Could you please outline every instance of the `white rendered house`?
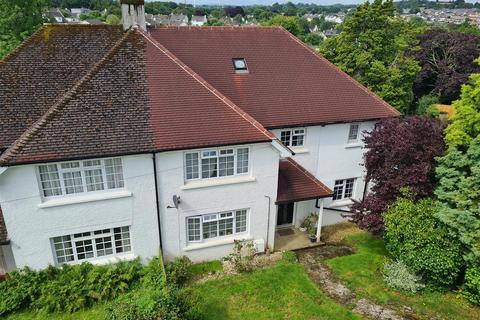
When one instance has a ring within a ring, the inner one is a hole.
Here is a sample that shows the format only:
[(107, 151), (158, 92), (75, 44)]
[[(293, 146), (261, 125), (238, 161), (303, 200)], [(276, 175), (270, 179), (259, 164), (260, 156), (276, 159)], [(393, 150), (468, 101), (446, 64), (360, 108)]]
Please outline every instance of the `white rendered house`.
[(184, 254), (194, 261), (217, 259), (229, 254), (235, 239), (253, 240), (258, 250), (275, 250), (277, 229), (299, 225), (310, 212), (319, 212), (324, 225), (338, 222), (354, 199), (361, 199), (365, 189), (361, 135), (372, 128), (378, 119), (399, 115), (396, 111), (281, 28), (247, 27), (162, 27), (146, 30), (141, 5), (131, 5), (125, 0), (123, 4), (127, 31), (116, 26), (50, 25), (41, 29), (0, 63), (0, 208), (0, 269), (2, 273), (27, 266), (37, 268), (66, 263), (103, 263), (140, 257), (145, 260), (162, 252), (167, 261)]

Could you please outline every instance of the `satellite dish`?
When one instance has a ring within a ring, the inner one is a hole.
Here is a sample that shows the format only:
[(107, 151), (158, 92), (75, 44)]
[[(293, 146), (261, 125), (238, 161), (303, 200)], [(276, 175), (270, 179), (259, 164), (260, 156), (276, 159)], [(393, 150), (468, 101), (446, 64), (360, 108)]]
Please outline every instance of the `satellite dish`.
[(180, 203), (180, 196), (174, 195), (173, 196), (173, 203), (175, 208), (178, 208), (178, 206)]

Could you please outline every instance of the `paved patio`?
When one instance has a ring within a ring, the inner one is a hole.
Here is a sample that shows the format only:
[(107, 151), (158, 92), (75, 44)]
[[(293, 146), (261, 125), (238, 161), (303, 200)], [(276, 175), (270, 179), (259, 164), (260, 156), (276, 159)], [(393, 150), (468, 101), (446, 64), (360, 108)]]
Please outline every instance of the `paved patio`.
[[(300, 231), (294, 227), (290, 227), (292, 228), (277, 229), (275, 233), (275, 242), (274, 246), (275, 251), (281, 251), (294, 250), (318, 246), (324, 244), (321, 242), (317, 242), (313, 243), (308, 239), (308, 234)], [(282, 233), (290, 233), (288, 234), (282, 235)]]

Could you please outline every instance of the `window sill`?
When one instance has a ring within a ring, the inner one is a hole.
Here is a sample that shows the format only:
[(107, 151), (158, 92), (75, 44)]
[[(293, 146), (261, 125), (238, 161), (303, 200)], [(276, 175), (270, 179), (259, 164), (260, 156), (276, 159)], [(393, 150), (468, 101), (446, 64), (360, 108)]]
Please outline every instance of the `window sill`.
[(309, 150), (307, 148), (303, 147), (291, 147), (292, 151), (296, 154), (302, 154), (309, 153)]
[(39, 208), (45, 208), (61, 206), (74, 204), (91, 202), (105, 200), (121, 198), (128, 197), (132, 196), (132, 192), (121, 190), (122, 191), (106, 192), (91, 194), (85, 194), (48, 200), (38, 205)]
[(226, 245), (233, 244), (235, 240), (239, 240), (246, 241), (253, 240), (253, 239), (250, 235), (245, 235), (245, 237), (238, 237), (232, 238), (230, 237), (225, 239), (213, 240), (201, 243), (192, 243), (182, 249), (185, 251), (185, 252), (213, 247)]
[(335, 200), (331, 203), (329, 207), (333, 208), (349, 206), (354, 204), (354, 202), (350, 199), (342, 199), (340, 200)]
[(357, 148), (361, 148), (362, 147), (362, 143), (358, 142), (356, 143), (350, 143), (346, 145), (345, 144), (345, 149)]
[(80, 264), (84, 262), (86, 262), (90, 263), (94, 265), (104, 265), (117, 263), (121, 261), (130, 261), (135, 259), (137, 257), (132, 253), (126, 253), (124, 254), (120, 254), (118, 255), (99, 258), (94, 259), (90, 259), (79, 261), (72, 263), (68, 263), (71, 265), (75, 265)]
[(194, 189), (211, 187), (218, 186), (233, 184), (245, 183), (257, 181), (254, 177), (248, 176), (235, 176), (237, 177), (220, 178), (216, 179), (202, 180), (192, 181), (186, 182), (186, 184), (180, 188), (183, 190), (187, 190)]

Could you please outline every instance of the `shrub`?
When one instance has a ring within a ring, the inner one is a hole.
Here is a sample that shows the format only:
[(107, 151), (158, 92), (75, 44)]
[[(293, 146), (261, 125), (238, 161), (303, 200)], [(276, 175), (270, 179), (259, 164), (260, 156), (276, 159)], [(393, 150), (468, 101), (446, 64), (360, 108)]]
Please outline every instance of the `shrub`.
[(303, 227), (307, 229), (307, 233), (310, 235), (315, 235), (317, 230), (318, 217), (318, 213), (310, 213), (303, 221), (301, 225), (301, 227)]
[(414, 293), (423, 289), (425, 286), (424, 284), (420, 283), (421, 277), (417, 276), (409, 271), (406, 265), (401, 261), (387, 261), (383, 267), (384, 280), (389, 287), (399, 290)]
[(410, 271), (421, 276), (428, 285), (437, 288), (449, 286), (455, 282), (463, 265), (463, 261), (461, 253), (461, 246), (458, 240), (450, 235), (446, 227), (435, 216), (441, 205), (429, 198), (415, 202), (406, 197), (400, 197), (389, 209), (384, 217), (385, 225), (385, 233), (384, 237), (387, 249), (394, 258), (403, 261)]
[(464, 289), (462, 292), (465, 297), (473, 304), (480, 305), (480, 266), (476, 266), (467, 269), (466, 271), (464, 285)]
[(253, 271), (255, 267), (254, 264), (254, 258), (256, 251), (252, 241), (243, 241), (235, 240), (233, 252), (228, 256), (224, 258), (226, 261), (230, 261), (236, 271), (240, 273), (245, 272), (249, 272)]
[(142, 267), (138, 259), (132, 262), (122, 262), (115, 265), (101, 266), (94, 266), (88, 263), (73, 266), (67, 265), (60, 267), (51, 266), (41, 271), (33, 271), (27, 268), (10, 273), (5, 282), (0, 283), (0, 314), (5, 314), (25, 308), (29, 308), (49, 312), (73, 312), (90, 306), (97, 302), (109, 300), (130, 289), (132, 285), (136, 283), (140, 277)]
[(166, 266), (166, 276), (168, 283), (173, 284), (180, 286), (184, 285), (188, 281), (192, 278), (192, 268), (191, 270), (192, 263), (188, 257), (182, 256), (184, 257), (179, 257), (175, 258), (173, 262), (172, 262)]

